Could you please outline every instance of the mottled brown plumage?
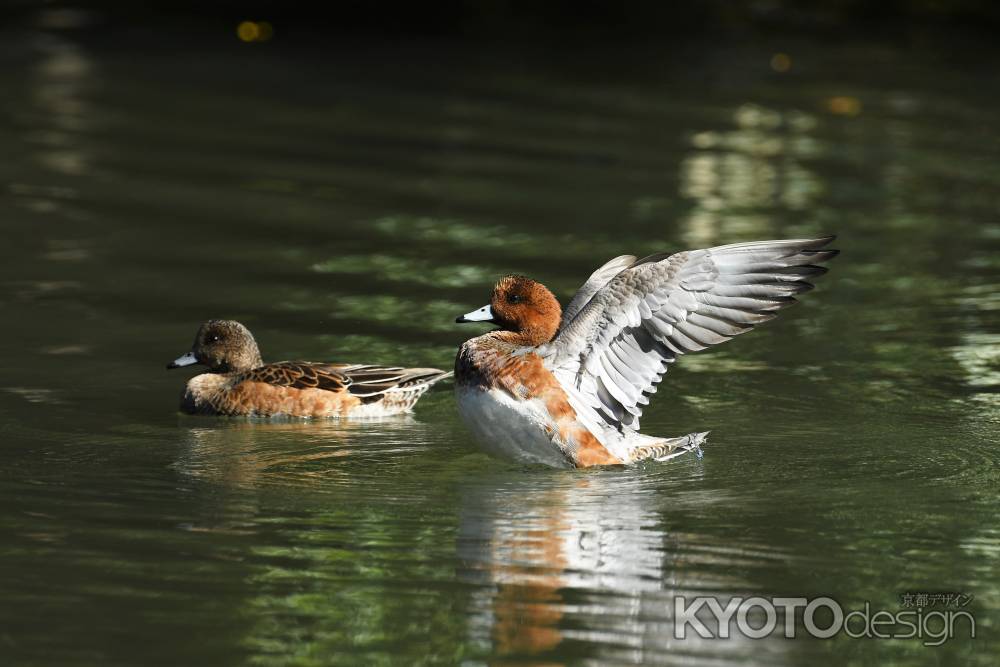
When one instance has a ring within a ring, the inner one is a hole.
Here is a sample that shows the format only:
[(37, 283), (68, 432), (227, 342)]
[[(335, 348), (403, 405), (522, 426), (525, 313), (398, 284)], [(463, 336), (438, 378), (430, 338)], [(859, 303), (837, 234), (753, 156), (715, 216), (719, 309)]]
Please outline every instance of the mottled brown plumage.
[(209, 367), (209, 372), (196, 376), (188, 382), (181, 400), (181, 410), (185, 413), (240, 416), (345, 417), (372, 417), (393, 415), (409, 410), (429, 387), (451, 373), (431, 368), (409, 368), (354, 364), (287, 361), (264, 364), (253, 336), (242, 324), (233, 321), (211, 320), (201, 325), (191, 351), (167, 366), (173, 368), (199, 363)]

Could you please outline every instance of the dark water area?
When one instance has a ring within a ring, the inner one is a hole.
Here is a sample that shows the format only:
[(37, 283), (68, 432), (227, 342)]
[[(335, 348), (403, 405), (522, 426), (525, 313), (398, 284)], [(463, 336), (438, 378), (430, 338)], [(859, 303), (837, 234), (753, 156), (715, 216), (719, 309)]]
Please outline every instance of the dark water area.
[[(933, 50), (870, 42), (686, 43), (564, 50), (496, 43), (354, 40), (295, 43), (242, 44), (233, 33), (67, 28), (45, 17), (0, 31), (0, 226), (5, 250), (0, 268), (0, 599), (0, 663), (13, 665), (624, 664), (995, 664), (1000, 618), (1000, 450), (1000, 71), (996, 52), (937, 42)], [(544, 281), (565, 301), (592, 270), (611, 256), (837, 232), (841, 255), (802, 303), (754, 333), (673, 366), (643, 419), (643, 432), (667, 436), (711, 429), (704, 457), (626, 468), (566, 472), (505, 464), (478, 453), (458, 419), (449, 385), (425, 395), (412, 416), (371, 423), (272, 423), (179, 416), (175, 407), (187, 374), (162, 367), (188, 349), (198, 323), (213, 316), (238, 319), (254, 330), (266, 359), (296, 358), (451, 367), (458, 344), (476, 332), (454, 324), (455, 316), (483, 305), (497, 276), (516, 271)], [(904, 593), (962, 593), (977, 625), (934, 648), (914, 639), (674, 638), (677, 596), (830, 596), (846, 609), (902, 610)]]

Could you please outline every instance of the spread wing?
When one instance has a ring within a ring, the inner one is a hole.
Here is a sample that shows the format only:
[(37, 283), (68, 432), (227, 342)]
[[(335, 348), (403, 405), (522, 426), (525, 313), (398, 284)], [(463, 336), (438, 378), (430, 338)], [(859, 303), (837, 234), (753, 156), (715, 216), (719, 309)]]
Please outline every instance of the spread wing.
[(451, 374), (438, 369), (428, 368), (409, 368), (356, 364), (338, 364), (292, 361), (286, 361), (267, 364), (241, 374), (240, 381), (262, 382), (273, 385), (301, 389), (318, 389), (335, 392), (347, 391), (359, 397), (376, 397), (388, 391), (414, 388), (432, 383)]
[(796, 302), (793, 296), (813, 288), (808, 280), (827, 271), (817, 264), (833, 258), (839, 251), (824, 249), (835, 237), (767, 241), (727, 245), (709, 249), (654, 255), (637, 261), (615, 275), (593, 295), (571, 321), (567, 321), (553, 341), (549, 364), (557, 378), (609, 424), (638, 431), (641, 412), (667, 368), (679, 355), (700, 350), (725, 341), (775, 317), (778, 311)]
[(560, 330), (574, 319), (577, 314), (582, 310), (597, 292), (606, 285), (616, 275), (633, 264), (637, 258), (632, 255), (623, 255), (610, 260), (593, 272), (586, 282), (581, 286), (563, 312), (560, 326)]

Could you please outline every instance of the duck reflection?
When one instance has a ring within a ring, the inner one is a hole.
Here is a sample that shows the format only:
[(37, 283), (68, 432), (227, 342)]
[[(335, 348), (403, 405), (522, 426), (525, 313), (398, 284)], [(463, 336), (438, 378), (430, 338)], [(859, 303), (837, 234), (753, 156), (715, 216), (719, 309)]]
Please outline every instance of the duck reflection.
[[(458, 543), (460, 578), (475, 586), (469, 609), (471, 642), (496, 657), (500, 664), (513, 660), (538, 664), (562, 664), (562, 657), (583, 655), (629, 664), (646, 664), (676, 661), (680, 655), (705, 654), (722, 663), (745, 654), (749, 640), (735, 636), (725, 640), (703, 639), (689, 631), (685, 640), (674, 639), (673, 609), (676, 595), (692, 596), (720, 590), (718, 576), (704, 569), (698, 546), (684, 544), (688, 537), (699, 543), (698, 535), (669, 535), (660, 518), (663, 496), (654, 491), (664, 480), (652, 481), (661, 471), (606, 471), (582, 477), (577, 473), (540, 474), (517, 472), (468, 483), (463, 490)], [(755, 650), (783, 650), (776, 641), (753, 641)], [(731, 591), (749, 583), (730, 581), (722, 585)]]
[(611, 502), (606, 494), (612, 493), (608, 476), (566, 477), (553, 486), (531, 474), (528, 478), (501, 479), (471, 484), (464, 490), (458, 547), (464, 578), (487, 585), (473, 598), (473, 617), (477, 643), (490, 643), (494, 652), (502, 656), (535, 655), (551, 651), (572, 634), (587, 633), (586, 629), (567, 630), (562, 624), (569, 606), (568, 595), (572, 590), (625, 592), (631, 602), (638, 602), (644, 591), (659, 591), (663, 577), (664, 536), (653, 513), (628, 494)]
[(182, 425), (191, 425), (184, 432), (185, 446), (174, 467), (188, 477), (233, 487), (254, 488), (269, 482), (297, 483), (319, 476), (327, 480), (349, 474), (330, 463), (334, 459), (353, 456), (361, 458), (373, 455), (388, 455), (411, 450), (424, 440), (419, 434), (425, 427), (408, 414), (402, 416), (366, 421), (314, 420), (271, 421), (247, 419), (222, 419), (182, 418)]

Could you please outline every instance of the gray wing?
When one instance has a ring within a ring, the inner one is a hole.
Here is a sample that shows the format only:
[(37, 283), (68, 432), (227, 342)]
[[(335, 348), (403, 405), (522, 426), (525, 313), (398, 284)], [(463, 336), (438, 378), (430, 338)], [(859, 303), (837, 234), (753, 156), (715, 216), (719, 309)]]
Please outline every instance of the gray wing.
[(633, 264), (637, 258), (632, 255), (623, 255), (611, 259), (591, 274), (587, 281), (581, 286), (563, 312), (561, 321), (560, 329), (573, 320), (578, 313), (582, 310), (595, 294), (609, 282), (616, 275)]
[(639, 260), (610, 279), (562, 329), (552, 343), (549, 365), (565, 387), (572, 387), (577, 398), (610, 425), (638, 431), (641, 412), (670, 363), (680, 355), (721, 343), (775, 317), (778, 311), (796, 302), (793, 296), (813, 288), (808, 279), (827, 272), (817, 264), (833, 258), (839, 251), (824, 249), (835, 237), (766, 241), (728, 245), (708, 249), (655, 255)]

